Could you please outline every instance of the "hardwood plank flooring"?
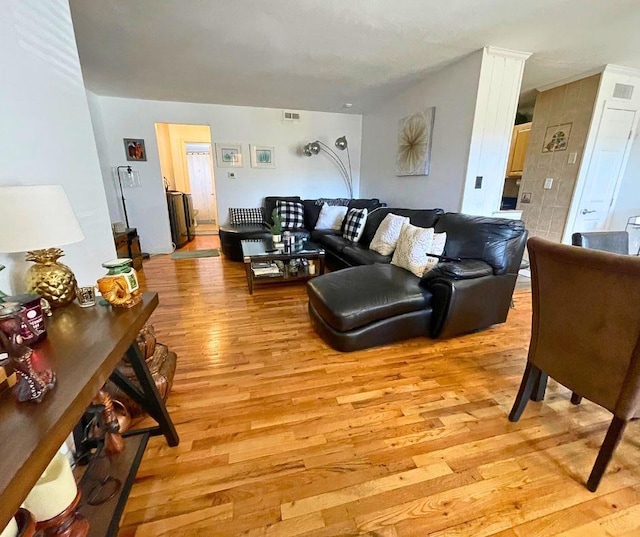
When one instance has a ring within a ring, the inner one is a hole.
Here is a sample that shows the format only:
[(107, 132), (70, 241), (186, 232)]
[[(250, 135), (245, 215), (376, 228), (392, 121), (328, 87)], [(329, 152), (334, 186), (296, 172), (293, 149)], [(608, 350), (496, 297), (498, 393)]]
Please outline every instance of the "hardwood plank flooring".
[[(177, 260), (167, 255), (153, 257), (144, 264), (143, 285), (160, 293), (160, 306), (152, 318), (159, 339), (178, 354), (178, 366), (168, 407), (182, 440), (177, 448), (168, 448), (161, 437), (151, 439), (122, 520), (120, 536), (356, 536), (400, 537), (411, 536), (627, 536), (640, 534), (640, 454), (637, 423), (630, 423), (596, 494), (584, 487), (611, 416), (587, 401), (577, 408), (569, 403), (570, 393), (551, 380), (544, 403), (530, 403), (520, 422), (513, 424), (507, 418), (524, 368), (530, 331), (531, 299), (526, 284), (518, 286), (508, 323), (479, 333), (443, 341), (418, 338), (393, 345), (346, 354), (332, 350), (317, 337), (309, 323), (304, 285), (266, 286), (248, 294), (243, 265), (220, 258)], [(219, 247), (218, 237), (204, 235), (188, 245), (189, 249)]]

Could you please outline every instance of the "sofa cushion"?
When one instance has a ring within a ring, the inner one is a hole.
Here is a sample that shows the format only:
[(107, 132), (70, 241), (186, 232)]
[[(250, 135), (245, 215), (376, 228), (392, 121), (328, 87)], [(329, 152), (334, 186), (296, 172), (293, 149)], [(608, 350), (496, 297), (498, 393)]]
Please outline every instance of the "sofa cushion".
[(327, 229), (340, 230), (345, 216), (347, 212), (347, 206), (329, 206), (328, 204), (324, 204), (321, 209), (320, 214), (315, 225), (315, 229)]
[(261, 208), (229, 208), (230, 219), (231, 225), (248, 224), (262, 224), (264, 220), (263, 209)]
[(360, 209), (366, 208), (369, 212), (377, 208), (383, 206), (378, 198), (372, 198), (370, 199), (352, 199), (348, 201), (348, 208), (351, 209), (353, 208)]
[(348, 198), (320, 198), (315, 201), (316, 205), (321, 206), (325, 204), (332, 206), (343, 206), (348, 207), (351, 200)]
[(354, 266), (361, 265), (365, 265), (377, 263), (383, 263), (388, 264), (391, 260), (391, 255), (382, 255), (377, 252), (359, 244), (360, 243), (350, 243), (341, 251), (341, 257), (348, 263)]
[(341, 253), (346, 246), (351, 244), (351, 242), (343, 237), (339, 235), (328, 234), (324, 234), (319, 237), (314, 235), (313, 240), (316, 242), (318, 242), (325, 247), (333, 252)]
[(269, 224), (273, 224), (272, 217), (273, 210), (276, 208), (276, 203), (278, 200), (287, 201), (296, 201), (300, 202), (301, 198), (298, 196), (270, 196), (264, 198), (264, 207), (266, 219)]
[(247, 238), (260, 238), (269, 236), (270, 234), (269, 230), (262, 224), (241, 224), (239, 225), (226, 225), (220, 226), (220, 232), (228, 235), (232, 235), (240, 240)]
[(310, 232), (311, 240), (316, 243), (322, 244), (322, 238), (326, 235), (337, 236), (341, 236), (341, 232), (334, 230), (315, 230)]
[(442, 209), (409, 209), (397, 208), (381, 207), (372, 211), (368, 214), (367, 223), (359, 244), (369, 246), (379, 226), (388, 213), (392, 213), (400, 216), (409, 217), (410, 223), (416, 226), (428, 228), (434, 226), (439, 216), (443, 214)]
[(405, 223), (403, 227), (392, 258), (391, 264), (398, 266), (409, 271), (418, 277), (422, 277), (430, 263), (427, 253), (431, 252), (434, 236), (434, 228), (422, 228)]
[(310, 302), (323, 319), (336, 330), (341, 331), (351, 330), (379, 320), (415, 311), (429, 307), (431, 298), (430, 292), (420, 287), (418, 278), (401, 268), (387, 264), (375, 264), (364, 266), (352, 267), (320, 276), (308, 281), (307, 288)]
[(276, 207), (277, 213), (280, 217), (282, 224), (282, 228), (285, 230), (293, 230), (305, 227), (304, 226), (304, 208), (301, 202), (278, 200), (276, 203)]
[(369, 246), (370, 249), (382, 255), (388, 256), (394, 253), (402, 228), (405, 223), (409, 223), (409, 218), (389, 213), (384, 218), (378, 228)]
[(514, 248), (508, 248), (510, 240), (519, 238), (525, 231), (524, 221), (466, 215), (458, 213), (446, 213), (439, 218), (435, 228), (436, 232), (447, 232), (448, 237), (444, 255), (448, 257), (467, 259), (480, 259), (492, 266), (496, 275), (505, 274), (510, 263), (509, 251), (516, 255)]
[(366, 208), (361, 209), (349, 209), (344, 221), (343, 237), (353, 242), (358, 242), (362, 235), (366, 222), (368, 212)]

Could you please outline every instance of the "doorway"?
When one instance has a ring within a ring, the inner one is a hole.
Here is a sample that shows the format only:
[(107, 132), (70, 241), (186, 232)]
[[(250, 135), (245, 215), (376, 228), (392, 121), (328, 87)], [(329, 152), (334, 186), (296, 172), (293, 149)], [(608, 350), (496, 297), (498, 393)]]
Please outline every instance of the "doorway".
[(588, 166), (581, 194), (575, 197), (577, 212), (574, 217), (573, 225), (566, 227), (571, 233), (605, 230), (609, 222), (612, 207), (615, 201), (621, 176), (624, 171), (624, 165), (633, 137), (634, 129), (636, 122), (636, 111), (623, 109), (605, 108), (599, 126), (596, 140)]
[(209, 125), (178, 124), (168, 123), (155, 123), (161, 171), (165, 187), (168, 193), (181, 193), (190, 200), (192, 207), (190, 214), (191, 221), (187, 225), (191, 225), (195, 235), (217, 234), (219, 229), (218, 220), (214, 168), (213, 164), (211, 130)]
[(210, 143), (185, 143), (185, 150), (187, 165), (187, 172), (193, 200), (194, 214), (196, 222), (196, 234), (217, 233), (218, 229), (216, 199), (214, 190), (213, 171), (212, 148)]

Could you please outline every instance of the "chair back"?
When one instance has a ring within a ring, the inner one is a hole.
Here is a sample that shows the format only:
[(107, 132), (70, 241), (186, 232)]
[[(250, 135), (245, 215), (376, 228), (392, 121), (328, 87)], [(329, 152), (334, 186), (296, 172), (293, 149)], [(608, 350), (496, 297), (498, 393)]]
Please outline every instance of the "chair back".
[(577, 232), (572, 235), (572, 244), (580, 247), (605, 251), (618, 254), (629, 255), (629, 235), (627, 231), (606, 231), (604, 232)]
[(640, 258), (609, 253), (553, 243), (539, 238), (532, 238), (527, 242), (532, 275), (533, 313), (529, 361), (553, 378), (576, 393), (606, 408), (623, 420), (636, 416), (640, 401)]

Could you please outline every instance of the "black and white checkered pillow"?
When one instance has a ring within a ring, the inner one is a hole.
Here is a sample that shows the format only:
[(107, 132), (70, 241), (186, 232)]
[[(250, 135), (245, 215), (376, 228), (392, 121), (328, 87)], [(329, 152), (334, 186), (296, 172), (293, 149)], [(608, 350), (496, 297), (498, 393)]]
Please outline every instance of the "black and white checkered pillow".
[(304, 227), (304, 205), (300, 202), (295, 202), (279, 200), (276, 203), (277, 212), (281, 220), (283, 229), (286, 230), (298, 229)]
[(264, 221), (262, 208), (229, 208), (230, 217), (232, 225), (249, 224), (260, 224)]
[(363, 233), (368, 213), (367, 208), (361, 209), (350, 209), (345, 218), (344, 223), (343, 238), (355, 242), (359, 241)]

